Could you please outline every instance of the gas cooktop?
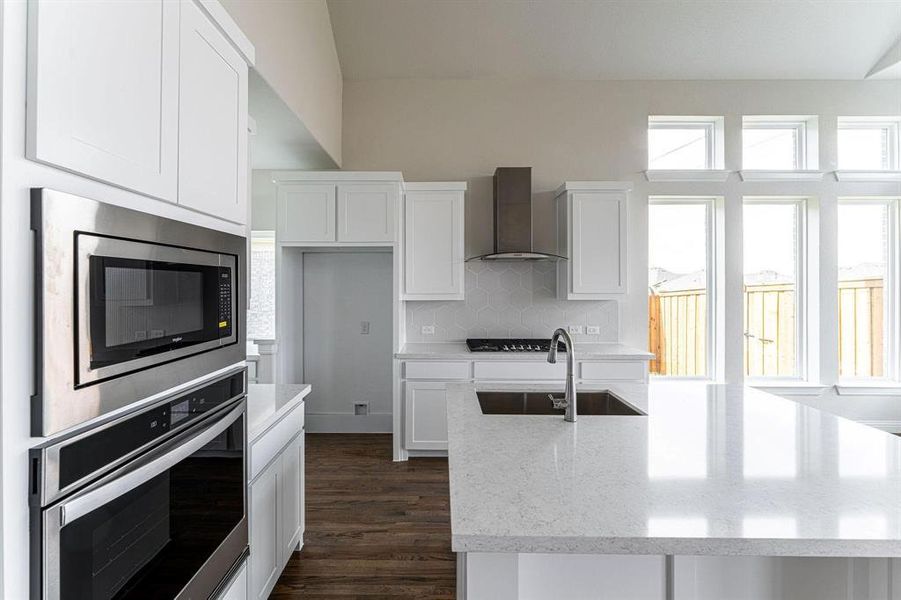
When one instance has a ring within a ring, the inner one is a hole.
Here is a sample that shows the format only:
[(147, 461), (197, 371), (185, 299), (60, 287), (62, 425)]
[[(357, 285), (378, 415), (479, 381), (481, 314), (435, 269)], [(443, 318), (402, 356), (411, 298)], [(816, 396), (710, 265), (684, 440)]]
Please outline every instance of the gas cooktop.
[[(465, 340), (470, 352), (542, 352), (547, 353), (550, 348), (550, 339), (508, 338), (473, 338)], [(565, 344), (558, 342), (558, 351), (565, 351)]]

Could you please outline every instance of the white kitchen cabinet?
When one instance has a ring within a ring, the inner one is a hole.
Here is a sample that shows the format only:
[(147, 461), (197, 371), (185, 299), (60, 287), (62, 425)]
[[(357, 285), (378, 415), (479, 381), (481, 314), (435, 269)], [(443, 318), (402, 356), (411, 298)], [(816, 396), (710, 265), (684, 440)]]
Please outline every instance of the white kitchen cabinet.
[(465, 183), (407, 183), (404, 202), (404, 300), (464, 300), (464, 203)]
[(281, 518), (279, 527), (280, 533), (282, 556), (289, 557), (299, 545), (303, 531), (303, 481), (304, 437), (302, 434), (295, 437), (284, 450), (281, 456), (282, 465), (281, 496)]
[(627, 228), (628, 194), (631, 184), (627, 182), (567, 182), (557, 190), (557, 228), (558, 252), (569, 258), (565, 261), (559, 261), (557, 268), (557, 294), (559, 299), (574, 300), (606, 299), (619, 297), (627, 292)]
[[(302, 431), (292, 438), (249, 485), (250, 524), (250, 597), (254, 599), (267, 598), (277, 581), (285, 565), (302, 541), (304, 522), (303, 514), (304, 510), (304, 432)], [(251, 458), (258, 445), (266, 446), (268, 435), (276, 438), (280, 435), (279, 426), (293, 423), (289, 415), (263, 435), (261, 439), (254, 442), (251, 448)], [(294, 409), (293, 414), (303, 409)]]
[(217, 597), (217, 600), (247, 600), (248, 583), (247, 578), (247, 561), (245, 560), (239, 568), (233, 575), (227, 585)]
[(336, 186), (332, 184), (279, 184), (277, 199), (278, 210), (277, 229), (277, 236), (280, 242), (336, 242)]
[(179, 76), (179, 139), (178, 200), (181, 205), (239, 223), (245, 223), (247, 218), (248, 132), (248, 67), (242, 56), (193, 1), (181, 1)]
[(309, 172), (296, 175), (289, 173), (284, 174), (290, 179), (278, 180), (277, 203), (278, 207), (277, 238), (280, 243), (322, 245), (353, 245), (372, 244), (385, 245), (395, 241), (400, 182), (384, 181), (346, 180), (347, 176), (357, 175), (352, 173), (344, 173), (345, 180), (338, 173), (322, 172)]
[(404, 384), (405, 446), (406, 450), (447, 450), (447, 395), (446, 384), (442, 382), (417, 381), (417, 382), (408, 381)]
[(267, 599), (281, 572), (281, 540), (279, 527), (281, 502), (280, 495), (282, 472), (282, 464), (279, 456), (250, 484), (249, 495), (250, 533), (249, 540), (251, 551), (249, 556), (250, 566), (250, 597), (254, 600)]
[(87, 0), (30, 1), (29, 22), (27, 156), (32, 159), (158, 198), (174, 202), (177, 198), (178, 168), (177, 142), (179, 109), (179, 3), (162, 0), (135, 2), (115, 2)]
[(349, 183), (337, 185), (338, 235), (337, 242), (392, 242), (395, 237), (396, 208), (398, 197), (396, 185), (383, 183)]

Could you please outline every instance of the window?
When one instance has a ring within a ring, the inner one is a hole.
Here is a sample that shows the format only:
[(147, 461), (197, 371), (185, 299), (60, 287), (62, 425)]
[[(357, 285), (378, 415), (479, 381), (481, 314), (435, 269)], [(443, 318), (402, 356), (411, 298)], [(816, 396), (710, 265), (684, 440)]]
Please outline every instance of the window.
[(250, 295), (247, 314), (247, 339), (275, 339), (275, 236), (273, 231), (252, 231), (250, 246)]
[(679, 198), (675, 199), (652, 198), (649, 210), (649, 348), (656, 356), (650, 367), (651, 373), (658, 375), (700, 377), (708, 376), (711, 353), (712, 311), (709, 306), (712, 271), (712, 200)]
[(803, 319), (802, 305), (803, 264), (801, 259), (803, 200), (746, 199), (743, 212), (744, 300), (744, 359), (746, 377), (800, 378), (804, 375), (801, 371)]
[(651, 116), (648, 125), (648, 168), (663, 170), (702, 170), (722, 168), (722, 141), (723, 121), (722, 117), (671, 117)]
[(899, 169), (899, 119), (838, 118), (838, 168), (844, 170), (881, 171)]
[(896, 301), (898, 282), (891, 266), (892, 248), (897, 248), (897, 201), (882, 199), (841, 199), (838, 208), (838, 296), (839, 363), (840, 377), (850, 379), (884, 378), (890, 376), (898, 328), (892, 325), (896, 317), (892, 308)]
[[(743, 120), (742, 144), (743, 148), (743, 168), (751, 170), (803, 170), (808, 168), (808, 162), (814, 166), (816, 161), (810, 160), (808, 148), (813, 145), (808, 138), (815, 119), (804, 117), (751, 117), (745, 116)], [(815, 152), (815, 148), (810, 147), (811, 154)]]

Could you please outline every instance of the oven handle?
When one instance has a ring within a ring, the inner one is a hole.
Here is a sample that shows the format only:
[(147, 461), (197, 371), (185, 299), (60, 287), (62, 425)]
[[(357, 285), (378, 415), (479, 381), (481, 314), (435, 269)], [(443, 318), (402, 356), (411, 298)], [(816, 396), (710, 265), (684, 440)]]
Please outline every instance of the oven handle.
[(125, 474), (97, 488), (63, 503), (60, 507), (60, 529), (87, 514), (132, 490), (167, 470), (205, 446), (233, 424), (246, 410), (243, 400), (240, 405), (225, 416), (202, 429), (170, 451), (130, 470)]

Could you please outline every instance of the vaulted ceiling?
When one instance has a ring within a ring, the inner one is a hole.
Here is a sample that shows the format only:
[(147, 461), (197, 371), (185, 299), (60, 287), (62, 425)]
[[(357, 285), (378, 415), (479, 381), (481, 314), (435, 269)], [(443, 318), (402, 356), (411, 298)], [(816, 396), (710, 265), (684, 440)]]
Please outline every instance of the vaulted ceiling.
[(328, 4), (344, 79), (405, 78), (527, 79), (862, 79), (890, 52), (882, 77), (901, 78), (901, 45), (897, 61), (891, 52), (901, 36), (901, 0), (597, 0), (328, 0)]

